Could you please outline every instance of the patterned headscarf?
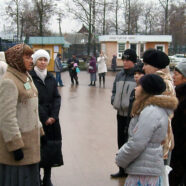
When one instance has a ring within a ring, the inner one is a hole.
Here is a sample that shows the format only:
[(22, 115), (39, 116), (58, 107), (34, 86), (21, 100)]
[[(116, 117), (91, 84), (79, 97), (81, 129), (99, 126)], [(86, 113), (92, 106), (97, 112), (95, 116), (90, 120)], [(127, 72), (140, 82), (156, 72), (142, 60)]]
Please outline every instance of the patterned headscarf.
[(25, 53), (25, 48), (30, 48), (28, 49), (32, 50), (28, 45), (22, 44), (18, 44), (10, 48), (5, 52), (5, 56), (7, 64), (11, 67), (16, 69), (21, 72), (24, 73), (26, 72), (26, 70), (23, 60), (23, 56)]

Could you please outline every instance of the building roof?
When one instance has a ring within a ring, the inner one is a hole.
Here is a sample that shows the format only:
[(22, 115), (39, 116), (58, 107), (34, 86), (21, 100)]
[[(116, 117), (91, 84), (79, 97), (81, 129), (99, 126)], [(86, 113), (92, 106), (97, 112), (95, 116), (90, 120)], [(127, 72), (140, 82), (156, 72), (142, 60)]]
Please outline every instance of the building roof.
[(142, 42), (140, 43), (151, 42), (172, 42), (172, 36), (170, 35), (102, 35), (104, 36), (99, 36), (99, 41), (102, 42), (125, 42), (129, 41), (131, 43), (135, 43)]
[(65, 43), (64, 37), (29, 37), (29, 44), (33, 45), (34, 44), (51, 44), (51, 45), (55, 44), (59, 44), (64, 45)]
[(88, 34), (89, 32), (87, 28), (86, 28), (84, 24), (83, 24), (81, 28), (77, 33), (79, 33)]
[(88, 41), (88, 35), (80, 33), (76, 33), (74, 34), (64, 34), (64, 36), (65, 40), (71, 44), (86, 44)]

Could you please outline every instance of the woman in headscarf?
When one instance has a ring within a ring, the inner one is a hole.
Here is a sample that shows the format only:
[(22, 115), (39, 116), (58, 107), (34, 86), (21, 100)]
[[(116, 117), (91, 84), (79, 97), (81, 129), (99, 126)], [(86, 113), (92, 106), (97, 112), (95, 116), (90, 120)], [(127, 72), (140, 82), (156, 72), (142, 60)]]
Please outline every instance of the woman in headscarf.
[(9, 49), (5, 52), (5, 56), (8, 67), (7, 71), (3, 77), (0, 83), (0, 148), (1, 146), (0, 155), (0, 186), (40, 186), (39, 177), (39, 168), (38, 164), (40, 160), (40, 136), (44, 134), (41, 123), (39, 119), (38, 108), (38, 95), (37, 90), (28, 71), (32, 69), (33, 64), (31, 55), (33, 54), (33, 50), (27, 45), (23, 44), (18, 44)]

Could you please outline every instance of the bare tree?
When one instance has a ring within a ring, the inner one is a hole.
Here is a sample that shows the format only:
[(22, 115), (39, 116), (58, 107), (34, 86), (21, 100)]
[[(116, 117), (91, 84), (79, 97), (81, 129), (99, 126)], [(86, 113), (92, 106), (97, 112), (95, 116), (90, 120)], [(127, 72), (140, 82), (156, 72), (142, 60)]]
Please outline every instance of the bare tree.
[(19, 25), (20, 18), (20, 14), (21, 0), (11, 0), (8, 4), (7, 8), (6, 6), (6, 12), (8, 16), (12, 18), (14, 22), (16, 22), (17, 33), (16, 36), (17, 40), (19, 38), (20, 30), (20, 23)]
[(160, 3), (164, 10), (164, 34), (168, 34), (168, 17), (169, 5), (169, 1), (171, 0), (159, 0)]
[(54, 9), (54, 1), (50, 0), (33, 0), (35, 7), (34, 5), (35, 9), (36, 14), (37, 12), (39, 23), (39, 32), (40, 36), (43, 36), (44, 34), (44, 30), (46, 27), (47, 23), (48, 23), (51, 16), (54, 12), (53, 7)]

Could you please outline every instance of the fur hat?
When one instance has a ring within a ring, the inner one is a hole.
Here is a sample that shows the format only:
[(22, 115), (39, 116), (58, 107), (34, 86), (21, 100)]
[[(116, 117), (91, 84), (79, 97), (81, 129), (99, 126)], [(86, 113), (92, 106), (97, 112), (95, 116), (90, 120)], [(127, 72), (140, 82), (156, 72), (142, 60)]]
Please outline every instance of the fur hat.
[(35, 65), (38, 59), (42, 57), (45, 57), (47, 60), (49, 64), (50, 58), (49, 54), (46, 50), (40, 49), (36, 51), (32, 56), (34, 65)]
[(137, 55), (135, 51), (131, 49), (126, 49), (123, 54), (122, 56), (122, 60), (124, 60), (124, 59), (132, 61), (134, 63), (136, 63), (137, 59)]
[(169, 65), (170, 61), (168, 57), (164, 52), (154, 49), (150, 49), (146, 51), (145, 51), (143, 55), (143, 62), (150, 65), (155, 67), (159, 69), (162, 69)]
[(144, 64), (140, 62), (138, 63), (136, 63), (134, 67), (134, 73), (138, 73), (137, 72), (142, 74), (146, 74), (145, 73), (143, 69)]
[(166, 85), (163, 79), (159, 76), (155, 74), (148, 74), (140, 78), (139, 83), (143, 88), (145, 92), (149, 93), (147, 94), (155, 95), (159, 95), (165, 91), (166, 89)]
[(183, 62), (180, 62), (176, 65), (175, 70), (176, 70), (181, 73), (185, 78), (186, 76), (186, 61), (181, 61)]

